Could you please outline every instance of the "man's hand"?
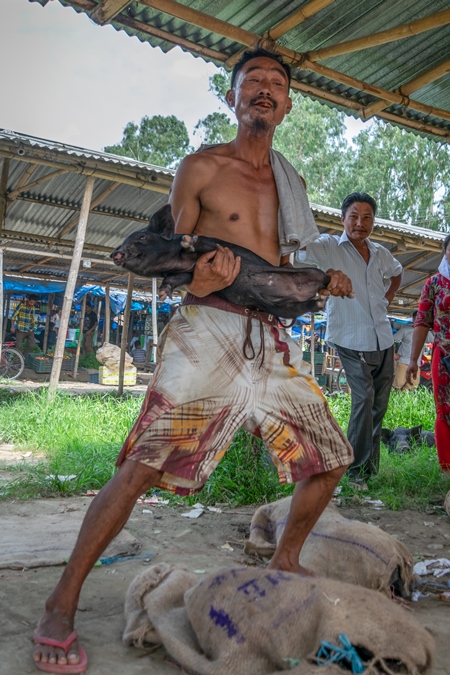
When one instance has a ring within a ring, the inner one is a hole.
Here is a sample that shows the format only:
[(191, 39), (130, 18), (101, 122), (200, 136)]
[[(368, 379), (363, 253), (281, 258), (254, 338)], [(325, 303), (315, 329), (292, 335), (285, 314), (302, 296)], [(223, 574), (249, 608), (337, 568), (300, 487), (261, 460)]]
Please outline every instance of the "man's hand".
[(411, 361), (410, 362), (406, 371), (406, 381), (409, 385), (413, 385), (414, 384), (412, 380), (417, 378), (417, 376), (419, 368), (417, 364), (417, 362)]
[(240, 270), (241, 262), (241, 257), (235, 257), (230, 249), (217, 245), (217, 251), (208, 252), (200, 256), (195, 266), (193, 279), (188, 288), (189, 292), (198, 297), (203, 297), (217, 291), (219, 291), (231, 285), (236, 278)]
[(331, 295), (336, 296), (353, 298), (354, 294), (352, 288), (352, 283), (349, 277), (339, 270), (328, 269), (326, 273), (330, 277), (330, 281), (326, 289), (321, 289), (319, 292), (320, 295), (327, 297)]
[(10, 332), (14, 334), (15, 334), (16, 330), (17, 329), (13, 326), (11, 326)]
[(394, 300), (396, 293), (394, 292), (390, 292), (388, 291), (385, 295), (386, 300), (387, 299), (389, 305)]

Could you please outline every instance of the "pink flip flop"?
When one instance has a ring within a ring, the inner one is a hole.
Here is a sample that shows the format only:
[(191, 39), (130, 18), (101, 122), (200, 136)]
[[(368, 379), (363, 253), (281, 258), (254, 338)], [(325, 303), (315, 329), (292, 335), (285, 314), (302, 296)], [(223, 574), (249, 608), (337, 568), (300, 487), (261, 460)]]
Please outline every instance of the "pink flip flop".
[[(74, 674), (83, 673), (87, 670), (88, 662), (87, 655), (83, 649), (79, 647), (80, 662), (77, 664), (52, 664), (39, 661), (35, 661), (35, 665), (39, 670), (50, 673), (63, 674)], [(65, 652), (66, 656), (71, 645), (78, 637), (77, 632), (73, 631), (64, 642), (62, 642), (49, 638), (39, 636), (35, 629), (34, 634), (34, 643), (37, 644), (56, 647), (61, 649)]]

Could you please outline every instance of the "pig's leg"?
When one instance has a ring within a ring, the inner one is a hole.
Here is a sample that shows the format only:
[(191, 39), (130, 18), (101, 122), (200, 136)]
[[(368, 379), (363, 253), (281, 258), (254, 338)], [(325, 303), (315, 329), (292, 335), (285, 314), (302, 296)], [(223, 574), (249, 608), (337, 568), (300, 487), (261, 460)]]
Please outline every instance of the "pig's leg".
[(166, 297), (172, 298), (173, 290), (178, 287), (183, 285), (188, 284), (192, 281), (193, 272), (180, 272), (180, 273), (168, 275), (164, 278), (162, 283), (158, 291), (160, 296), (163, 292)]

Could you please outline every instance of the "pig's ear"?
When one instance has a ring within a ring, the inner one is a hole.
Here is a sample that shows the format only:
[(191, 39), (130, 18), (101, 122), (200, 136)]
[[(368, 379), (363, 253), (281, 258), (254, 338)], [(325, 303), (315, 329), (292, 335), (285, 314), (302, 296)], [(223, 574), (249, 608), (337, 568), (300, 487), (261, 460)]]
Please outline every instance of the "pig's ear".
[(175, 228), (175, 224), (172, 216), (170, 204), (166, 204), (157, 211), (152, 217), (147, 229), (159, 235), (164, 239), (169, 240), (173, 238)]
[(411, 435), (413, 439), (417, 442), (419, 442), (421, 438), (422, 426), (423, 425), (419, 425), (412, 428), (411, 429)]
[(381, 433), (381, 439), (384, 444), (387, 445), (391, 437), (393, 432), (386, 428), (382, 428)]

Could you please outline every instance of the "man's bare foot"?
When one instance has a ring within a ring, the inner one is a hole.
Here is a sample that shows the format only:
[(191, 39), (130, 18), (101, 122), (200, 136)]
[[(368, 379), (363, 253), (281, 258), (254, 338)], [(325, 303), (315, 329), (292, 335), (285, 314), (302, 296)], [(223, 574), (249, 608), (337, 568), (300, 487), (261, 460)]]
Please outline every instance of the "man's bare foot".
[(58, 611), (47, 611), (46, 609), (36, 629), (34, 636), (36, 644), (33, 654), (34, 661), (43, 663), (63, 665), (75, 665), (80, 663), (81, 659), (79, 647), (76, 639), (71, 643), (66, 652), (61, 648), (51, 645), (39, 644), (39, 637), (64, 643), (73, 632), (74, 621), (72, 616), (65, 615)]
[(298, 560), (291, 562), (288, 556), (284, 557), (278, 556), (275, 554), (268, 566), (268, 569), (272, 569), (281, 570), (287, 572), (295, 573), (303, 576), (316, 577), (318, 576), (315, 573), (299, 564)]

